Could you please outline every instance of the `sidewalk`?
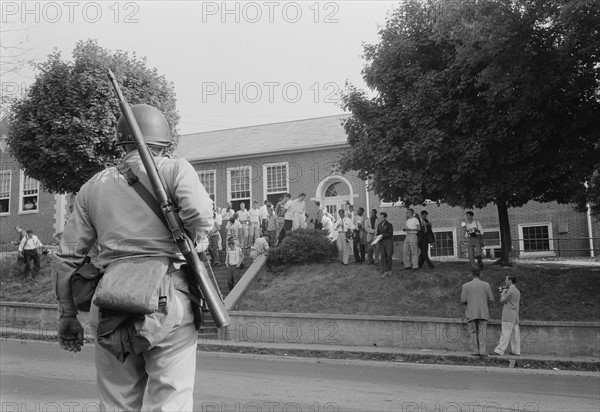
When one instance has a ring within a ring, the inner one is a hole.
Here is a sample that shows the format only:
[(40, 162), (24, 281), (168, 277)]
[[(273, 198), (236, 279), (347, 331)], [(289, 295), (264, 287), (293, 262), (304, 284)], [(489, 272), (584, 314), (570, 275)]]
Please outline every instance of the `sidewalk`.
[[(351, 346), (316, 344), (279, 343), (269, 342), (241, 342), (213, 339), (199, 338), (197, 344), (198, 351), (207, 352), (270, 356), (336, 360), (343, 361), (366, 361), (401, 364), (442, 365), (461, 365), (505, 369), (510, 368), (516, 370), (575, 371), (594, 374), (596, 377), (600, 371), (600, 357), (564, 357), (552, 355), (529, 355), (515, 356), (509, 355), (480, 357), (472, 356), (470, 352), (439, 350), (394, 348), (371, 346)], [(56, 330), (31, 331), (15, 328), (1, 328), (0, 335), (3, 339), (18, 339), (24, 341), (56, 341)], [(94, 341), (93, 336), (86, 334), (85, 339), (88, 344)], [(490, 351), (494, 348), (490, 344)]]
[(437, 350), (392, 348), (372, 346), (346, 346), (338, 345), (279, 343), (251, 342), (241, 342), (205, 339), (199, 339), (198, 344), (199, 351), (239, 353), (259, 355), (290, 356), (306, 358), (316, 358), (377, 361), (385, 362), (454, 365), (490, 366), (506, 368), (544, 369), (548, 370), (600, 372), (600, 357), (565, 357), (549, 355), (530, 355), (514, 356), (510, 355), (479, 357), (472, 356), (470, 352)]

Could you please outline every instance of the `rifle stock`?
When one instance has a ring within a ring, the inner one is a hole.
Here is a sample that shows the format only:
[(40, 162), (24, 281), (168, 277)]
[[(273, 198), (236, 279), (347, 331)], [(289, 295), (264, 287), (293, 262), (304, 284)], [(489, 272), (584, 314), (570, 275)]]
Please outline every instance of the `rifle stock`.
[(204, 265), (200, 260), (196, 252), (192, 241), (187, 234), (179, 217), (173, 201), (169, 198), (153, 157), (147, 145), (131, 108), (124, 98), (114, 75), (108, 68), (108, 75), (118, 98), (121, 110), (134, 139), (134, 143), (138, 150), (144, 167), (148, 175), (152, 188), (167, 222), (174, 241), (185, 259), (189, 269), (199, 288), (208, 306), (217, 327), (222, 327), (230, 324), (230, 319), (220, 296), (210, 278)]

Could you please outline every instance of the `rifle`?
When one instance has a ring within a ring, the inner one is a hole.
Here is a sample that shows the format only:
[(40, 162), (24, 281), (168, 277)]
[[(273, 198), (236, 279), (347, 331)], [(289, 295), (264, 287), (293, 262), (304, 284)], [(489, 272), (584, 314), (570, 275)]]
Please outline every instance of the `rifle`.
[(113, 72), (108, 68), (108, 74), (119, 101), (120, 108), (134, 139), (135, 145), (139, 152), (144, 167), (147, 173), (154, 192), (166, 220), (173, 239), (186, 261), (190, 273), (195, 285), (190, 284), (190, 290), (199, 287), (202, 297), (207, 304), (217, 328), (226, 326), (231, 322), (221, 298), (210, 278), (204, 265), (199, 258), (192, 241), (186, 232), (178, 213), (178, 208), (174, 206), (174, 202), (167, 194), (166, 186), (158, 170), (153, 157), (145, 141), (131, 108), (123, 96)]

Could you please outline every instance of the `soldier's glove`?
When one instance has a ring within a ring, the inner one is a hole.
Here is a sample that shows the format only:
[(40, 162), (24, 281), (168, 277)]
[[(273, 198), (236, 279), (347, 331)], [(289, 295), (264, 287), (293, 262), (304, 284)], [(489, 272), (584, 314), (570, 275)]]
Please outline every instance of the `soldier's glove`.
[(73, 352), (79, 352), (83, 343), (83, 327), (75, 315), (61, 315), (59, 319), (58, 330), (58, 338), (60, 347), (65, 350)]

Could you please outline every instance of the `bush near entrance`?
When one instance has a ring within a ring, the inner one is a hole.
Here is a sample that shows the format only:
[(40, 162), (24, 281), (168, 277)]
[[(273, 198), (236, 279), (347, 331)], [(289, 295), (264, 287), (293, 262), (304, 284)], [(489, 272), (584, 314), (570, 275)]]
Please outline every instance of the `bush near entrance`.
[(327, 236), (325, 232), (321, 230), (307, 229), (300, 229), (292, 231), (288, 231), (285, 238), (281, 244), (270, 250), (267, 259), (267, 266), (274, 267), (305, 264), (310, 263), (323, 263), (333, 261), (337, 256), (337, 247)]

